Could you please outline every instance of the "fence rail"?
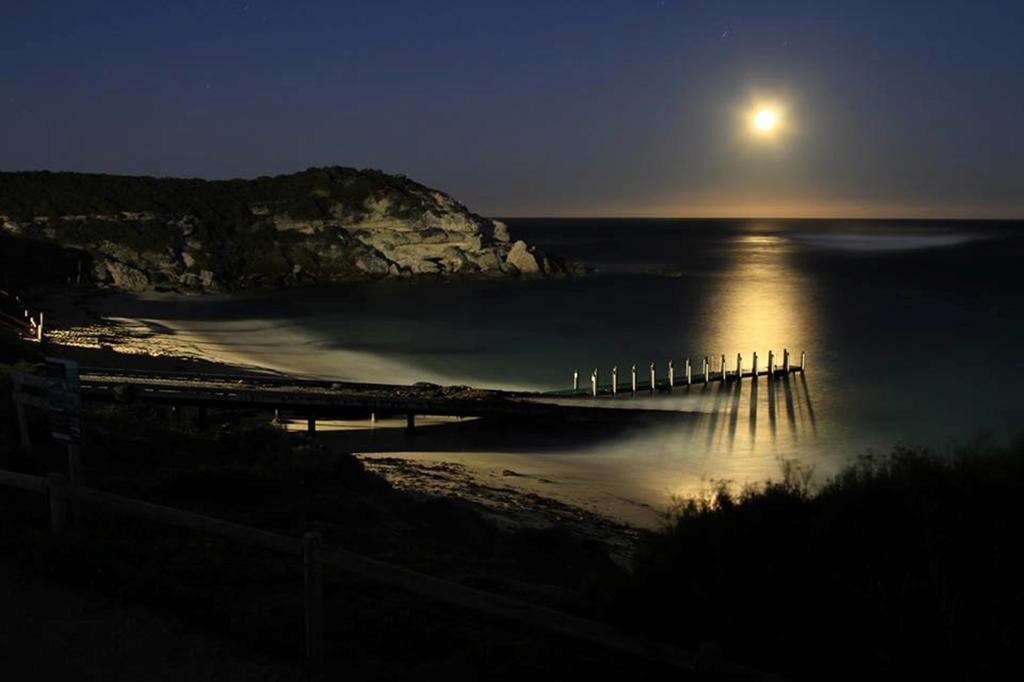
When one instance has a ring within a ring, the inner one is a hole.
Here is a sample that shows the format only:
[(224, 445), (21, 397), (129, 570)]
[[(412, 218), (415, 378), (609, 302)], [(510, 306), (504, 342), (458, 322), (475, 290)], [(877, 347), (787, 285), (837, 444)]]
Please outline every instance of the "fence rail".
[(85, 487), (69, 485), (60, 473), (46, 478), (0, 470), (0, 485), (48, 495), (50, 500), (51, 530), (58, 535), (67, 529), (69, 503), (81, 502), (132, 517), (220, 536), (233, 541), (303, 558), (305, 589), (306, 656), (313, 672), (321, 667), (324, 648), (322, 566), (328, 566), (358, 577), (490, 616), (518, 622), (553, 634), (690, 671), (700, 668), (742, 679), (775, 680), (773, 676), (716, 658), (705, 660), (697, 655), (672, 646), (621, 633), (607, 625), (522, 601), (471, 588), (341, 549), (322, 547), (319, 533), (306, 533), (302, 540), (224, 520)]
[(5, 470), (0, 470), (0, 486), (10, 487), (45, 494), (48, 489), (47, 480), (41, 477), (22, 474)]

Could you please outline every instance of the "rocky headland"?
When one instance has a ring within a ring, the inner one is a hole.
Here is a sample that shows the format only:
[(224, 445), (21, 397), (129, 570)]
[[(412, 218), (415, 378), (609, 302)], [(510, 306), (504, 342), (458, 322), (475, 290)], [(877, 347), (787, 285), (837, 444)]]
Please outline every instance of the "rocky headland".
[(126, 290), (222, 291), (253, 287), (323, 284), (378, 277), (449, 276), (551, 276), (581, 274), (584, 269), (512, 238), (506, 224), (474, 214), (452, 197), (399, 175), (341, 167), (322, 167), (288, 175), (222, 181), (44, 172), (0, 173), (0, 235), (27, 254), (34, 243), (49, 248), (48, 268), (60, 261), (68, 279)]

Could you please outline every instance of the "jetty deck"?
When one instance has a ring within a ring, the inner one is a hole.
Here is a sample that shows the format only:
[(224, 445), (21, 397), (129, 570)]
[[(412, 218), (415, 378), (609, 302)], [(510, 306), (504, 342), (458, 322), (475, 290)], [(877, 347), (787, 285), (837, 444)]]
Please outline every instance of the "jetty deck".
[(283, 411), (311, 419), (341, 418), (361, 414), (391, 415), (406, 414), (412, 420), (413, 415), (553, 419), (572, 421), (682, 417), (689, 413), (663, 408), (647, 401), (628, 407), (596, 401), (566, 405), (554, 395), (537, 392), (521, 392), (428, 384), (398, 385), (299, 379), (281, 376), (200, 374), (93, 368), (82, 368), (80, 375), (81, 398), (87, 401), (142, 402), (182, 406), (215, 407), (248, 407)]

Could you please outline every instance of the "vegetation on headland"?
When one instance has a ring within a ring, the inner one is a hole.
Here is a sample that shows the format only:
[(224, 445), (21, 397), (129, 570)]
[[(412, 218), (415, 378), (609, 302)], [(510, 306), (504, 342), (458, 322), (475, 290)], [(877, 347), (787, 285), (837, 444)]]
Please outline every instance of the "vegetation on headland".
[[(645, 535), (631, 572), (610, 563), (602, 548), (561, 531), (502, 531), (467, 504), (398, 492), (347, 455), (331, 453), (301, 435), (282, 432), (259, 413), (213, 413), (206, 430), (186, 414), (132, 404), (115, 404), (90, 410), (82, 456), (86, 482), (95, 487), (296, 536), (309, 528), (321, 531), (329, 543), (456, 581), (609, 622), (652, 639), (710, 651), (797, 679), (988, 679), (1013, 668), (1022, 637), (1021, 522), (1016, 496), (1024, 483), (1024, 444), (1004, 449), (980, 441), (949, 456), (901, 448), (886, 456), (867, 456), (815, 489), (806, 471), (787, 465), (780, 480), (734, 492), (724, 485), (699, 498), (680, 501), (665, 529)], [(46, 511), (37, 498), (0, 489), (7, 513), (0, 516), (0, 551), (40, 574), (171, 612), (192, 622), (289, 657), (301, 648), (300, 576), (294, 562), (206, 537), (96, 513), (65, 541), (55, 542), (46, 531)], [(549, 678), (570, 678), (581, 670), (617, 669), (626, 675), (636, 663), (555, 642), (384, 588), (333, 576), (329, 583), (329, 641), (337, 659), (380, 674), (512, 677), (544, 671)], [(17, 454), (8, 390), (0, 385), (3, 425), (0, 443), (15, 469), (39, 473), (64, 467), (60, 448), (28, 458)]]
[(571, 265), (510, 240), (506, 226), (475, 214), (449, 196), (399, 175), (334, 166), (315, 168), (292, 174), (217, 181), (73, 173), (29, 172), (0, 173), (0, 228), (21, 242), (46, 243), (67, 248), (75, 253), (74, 281), (103, 283), (122, 289), (157, 288), (195, 290), (325, 283), (379, 276), (443, 275), (562, 274), (575, 271)]
[(17, 220), (58, 219), (65, 216), (118, 215), (125, 213), (143, 213), (182, 214), (194, 216), (214, 230), (231, 230), (248, 225), (259, 219), (252, 207), (260, 206), (301, 219), (329, 219), (335, 206), (340, 206), (356, 219), (365, 215), (367, 202), (385, 200), (393, 217), (411, 217), (430, 208), (423, 200), (423, 194), (433, 191), (401, 175), (390, 175), (374, 169), (360, 170), (344, 167), (311, 167), (303, 172), (274, 176), (263, 176), (250, 180), (239, 179), (212, 181), (196, 178), (167, 178), (45, 171), (0, 173), (0, 213)]

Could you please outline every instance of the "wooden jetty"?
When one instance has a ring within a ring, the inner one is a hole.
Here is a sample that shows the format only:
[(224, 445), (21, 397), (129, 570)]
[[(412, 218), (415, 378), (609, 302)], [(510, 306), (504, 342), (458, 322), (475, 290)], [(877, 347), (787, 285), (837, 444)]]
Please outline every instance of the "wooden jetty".
[[(576, 398), (667, 393), (676, 388), (765, 377), (771, 379), (806, 370), (806, 353), (801, 353), (800, 365), (792, 363), (788, 349), (783, 349), (782, 364), (777, 366), (772, 350), (762, 370), (757, 353), (753, 353), (750, 371), (744, 368), (742, 355), (737, 354), (734, 369), (727, 368), (725, 355), (721, 355), (713, 367), (710, 357), (703, 357), (701, 371), (695, 373), (691, 359), (687, 358), (678, 372), (671, 360), (664, 375), (659, 378), (655, 362), (648, 364), (649, 379), (640, 382), (635, 364), (627, 381), (620, 380), (618, 367), (611, 368), (611, 383), (602, 384), (599, 369), (592, 371), (590, 387), (580, 388), (578, 371), (573, 373), (573, 389), (547, 392), (514, 391), (428, 384), (407, 385), (347, 382), (252, 373), (224, 374), (81, 367), (79, 374), (79, 390), (82, 401), (143, 402), (170, 406), (199, 408), (202, 422), (208, 408), (257, 408), (306, 419), (308, 432), (314, 433), (317, 419), (351, 419), (406, 415), (407, 430), (414, 431), (416, 416), (474, 417), (565, 422), (647, 421), (661, 418), (680, 419), (693, 414), (655, 401), (635, 401), (626, 406), (620, 401), (598, 400), (581, 404)], [(15, 392), (24, 404), (31, 406), (45, 397), (31, 395), (31, 388)]]
[(279, 411), (307, 418), (309, 431), (314, 431), (316, 419), (364, 417), (390, 415), (406, 415), (408, 429), (414, 428), (416, 415), (571, 421), (577, 422), (685, 417), (688, 413), (648, 404), (627, 408), (596, 404), (561, 405), (551, 394), (480, 389), (463, 386), (442, 386), (431, 384), (399, 385), (310, 380), (279, 376), (210, 374), (81, 368), (79, 378), (82, 401), (135, 401), (176, 406), (255, 408)]
[(639, 381), (637, 366), (632, 364), (628, 381), (619, 381), (619, 366), (612, 366), (610, 383), (604, 384), (600, 382), (601, 374), (599, 368), (594, 368), (591, 373), (589, 386), (581, 388), (578, 369), (572, 372), (572, 388), (547, 392), (546, 395), (570, 398), (648, 394), (671, 392), (674, 388), (708, 384), (716, 382), (731, 382), (744, 379), (757, 380), (760, 376), (770, 379), (806, 371), (806, 352), (800, 352), (800, 364), (793, 364), (789, 349), (783, 348), (782, 364), (776, 364), (774, 351), (769, 350), (766, 363), (762, 368), (757, 351), (752, 353), (750, 369), (745, 369), (743, 355), (738, 353), (731, 369), (727, 365), (726, 355), (722, 354), (714, 360), (707, 355), (702, 358), (701, 371), (694, 374), (692, 358), (686, 358), (680, 373), (677, 374), (673, 359), (667, 362), (665, 374), (659, 379), (656, 362), (649, 363), (649, 380)]

